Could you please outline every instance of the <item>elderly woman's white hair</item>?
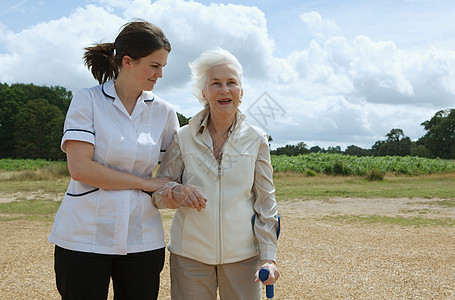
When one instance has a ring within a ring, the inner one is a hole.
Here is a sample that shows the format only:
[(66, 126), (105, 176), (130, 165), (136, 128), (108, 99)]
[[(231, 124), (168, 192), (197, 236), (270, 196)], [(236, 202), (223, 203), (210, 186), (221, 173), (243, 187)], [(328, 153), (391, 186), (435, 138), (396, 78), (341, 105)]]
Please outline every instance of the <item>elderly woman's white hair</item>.
[(241, 88), (242, 86), (242, 81), (243, 69), (236, 57), (229, 52), (219, 47), (205, 51), (194, 61), (189, 63), (190, 68), (192, 73), (193, 87), (193, 93), (198, 99), (200, 103), (204, 106), (208, 105), (207, 101), (202, 94), (202, 90), (206, 87), (207, 83), (207, 74), (210, 69), (214, 67), (219, 65), (226, 64), (231, 66), (237, 71), (238, 77), (238, 82)]

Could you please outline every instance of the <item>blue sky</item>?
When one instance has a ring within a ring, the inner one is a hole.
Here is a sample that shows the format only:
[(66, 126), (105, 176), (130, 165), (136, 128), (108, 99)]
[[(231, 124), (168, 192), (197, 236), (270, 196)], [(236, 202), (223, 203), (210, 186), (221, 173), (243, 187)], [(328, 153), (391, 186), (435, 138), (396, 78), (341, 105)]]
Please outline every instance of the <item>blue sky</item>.
[[(167, 0), (149, 1), (143, 0), (17, 1), (3, 0), (0, 4), (0, 58), (3, 64), (0, 74), (0, 82), (12, 83), (21, 82), (50, 86), (59, 85), (73, 91), (97, 84), (82, 63), (82, 49), (96, 41), (113, 41), (121, 25), (134, 17), (143, 18), (161, 27), (170, 40), (173, 47), (163, 79), (156, 86), (155, 93), (175, 105), (177, 111), (189, 116), (200, 110), (199, 102), (192, 95), (188, 63), (206, 49), (221, 46), (237, 56), (245, 69), (244, 89), (245, 95), (241, 108), (253, 124), (263, 127), (274, 139), (273, 147), (303, 141), (310, 147), (316, 145), (323, 147), (357, 145), (368, 149), (378, 140), (384, 140), (387, 133), (393, 128), (403, 129), (405, 134), (415, 140), (425, 134), (421, 122), (429, 119), (439, 110), (455, 107), (455, 1), (404, 0), (360, 1), (321, 0), (317, 1), (204, 1)], [(275, 107), (276, 114), (266, 108)]]

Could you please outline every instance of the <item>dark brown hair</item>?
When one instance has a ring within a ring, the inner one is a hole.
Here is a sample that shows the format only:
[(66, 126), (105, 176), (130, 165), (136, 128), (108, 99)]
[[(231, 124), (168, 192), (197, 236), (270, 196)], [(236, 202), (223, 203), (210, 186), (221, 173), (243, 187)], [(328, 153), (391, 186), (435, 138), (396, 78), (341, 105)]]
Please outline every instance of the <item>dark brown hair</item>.
[(171, 45), (160, 28), (144, 20), (134, 20), (122, 26), (121, 31), (116, 38), (114, 43), (96, 43), (91, 47), (86, 47), (85, 52), (83, 57), (85, 65), (90, 69), (95, 79), (101, 84), (113, 78), (117, 77), (124, 56), (130, 56), (134, 61), (147, 56), (157, 50), (164, 49), (171, 52)]

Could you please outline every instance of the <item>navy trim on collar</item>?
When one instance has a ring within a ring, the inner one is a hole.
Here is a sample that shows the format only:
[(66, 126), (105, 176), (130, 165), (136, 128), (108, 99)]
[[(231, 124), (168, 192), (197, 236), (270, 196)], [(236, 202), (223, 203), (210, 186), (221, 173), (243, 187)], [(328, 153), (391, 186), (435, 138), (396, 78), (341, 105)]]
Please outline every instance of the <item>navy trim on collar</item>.
[(104, 88), (105, 88), (105, 84), (106, 84), (105, 82), (102, 86), (102, 91), (105, 96), (110, 98), (114, 100), (115, 100), (115, 97), (111, 96), (112, 95), (107, 94)]
[[(113, 86), (113, 80), (110, 80), (106, 82), (102, 85), (102, 91), (105, 96), (114, 100), (116, 99), (116, 97), (109, 94), (108, 93), (109, 90), (114, 93), (115, 93), (115, 89)], [(155, 100), (155, 96), (153, 94), (147, 96), (152, 96), (152, 98), (150, 99), (143, 100), (143, 102), (148, 103), (148, 102), (152, 102)], [(111, 86), (111, 85), (110, 85), (107, 87), (106, 88), (106, 84), (112, 84), (112, 85), (113, 90), (110, 90)], [(140, 96), (141, 98), (143, 94), (144, 96), (144, 91), (143, 91), (141, 96)]]

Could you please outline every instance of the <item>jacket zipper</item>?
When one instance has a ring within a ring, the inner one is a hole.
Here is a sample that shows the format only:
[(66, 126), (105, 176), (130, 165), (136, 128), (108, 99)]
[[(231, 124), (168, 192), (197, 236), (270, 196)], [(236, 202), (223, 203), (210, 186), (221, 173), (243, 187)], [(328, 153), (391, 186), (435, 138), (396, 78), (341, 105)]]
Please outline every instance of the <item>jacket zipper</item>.
[(222, 222), (221, 218), (222, 214), (222, 197), (221, 176), (221, 164), (222, 156), (221, 158), (218, 162), (218, 178), (219, 192), (218, 213), (218, 234), (219, 238), (218, 249), (218, 264), (222, 263), (223, 252), (222, 250), (223, 246), (222, 239)]

